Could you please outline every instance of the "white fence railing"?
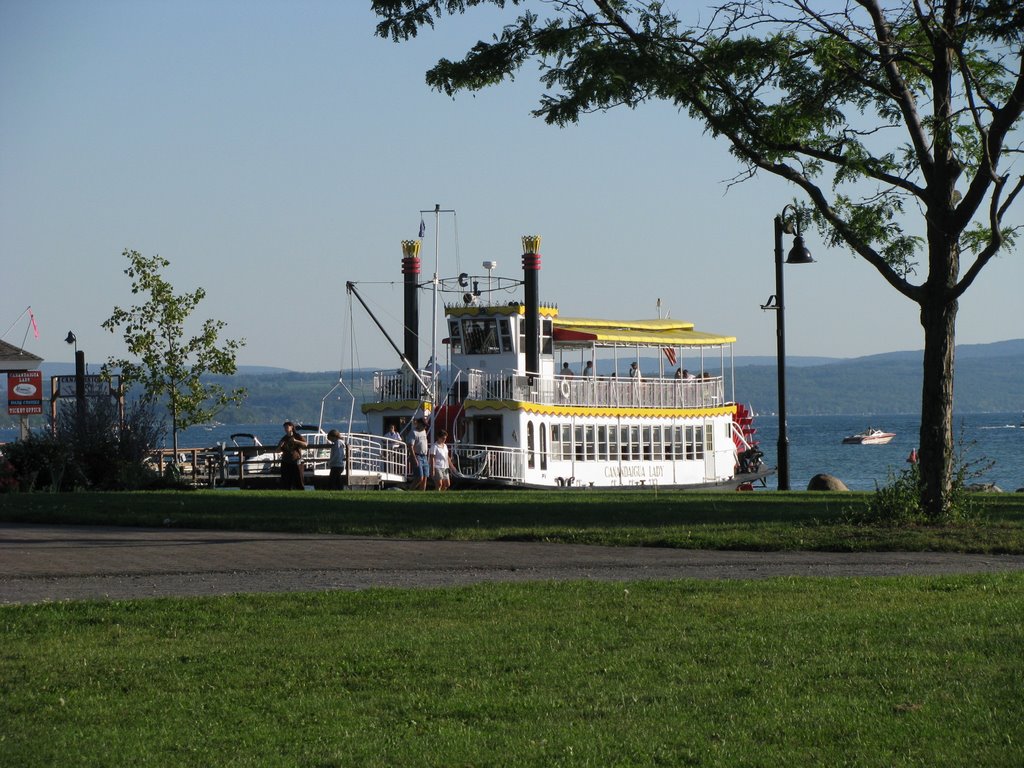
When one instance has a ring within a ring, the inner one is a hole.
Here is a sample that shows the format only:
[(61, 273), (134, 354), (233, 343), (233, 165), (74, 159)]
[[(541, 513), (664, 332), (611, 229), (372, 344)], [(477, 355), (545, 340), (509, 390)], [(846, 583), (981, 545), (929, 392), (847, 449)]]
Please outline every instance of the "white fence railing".
[(543, 380), (535, 378), (532, 384), (526, 376), (494, 374), (469, 371), (467, 398), (485, 400), (508, 400), (541, 404), (602, 407), (661, 408), (677, 409), (719, 406), (724, 402), (724, 383), (722, 377), (683, 379), (648, 379), (601, 377), (559, 377)]
[(523, 482), (525, 478), (526, 452), (522, 449), (483, 445), (465, 444), (461, 443), (451, 446), (451, 455), (459, 474), (470, 479), (475, 478), (513, 482)]

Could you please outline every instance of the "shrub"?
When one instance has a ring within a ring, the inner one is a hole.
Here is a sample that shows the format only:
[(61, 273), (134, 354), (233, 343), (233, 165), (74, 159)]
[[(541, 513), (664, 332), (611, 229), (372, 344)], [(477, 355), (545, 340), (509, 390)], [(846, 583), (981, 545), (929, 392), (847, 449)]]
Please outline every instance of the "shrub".
[(985, 459), (967, 460), (967, 453), (974, 444), (966, 445), (961, 436), (954, 462), (953, 481), (947, 504), (940, 519), (926, 513), (922, 505), (922, 482), (918, 465), (914, 464), (895, 475), (890, 471), (885, 485), (877, 489), (867, 509), (850, 515), (850, 521), (856, 523), (897, 526), (911, 524), (933, 524), (970, 523), (976, 521), (981, 510), (972, 498), (968, 488), (969, 481), (985, 473), (992, 466), (992, 462)]
[(101, 490), (123, 490), (149, 487), (156, 473), (144, 465), (145, 456), (162, 440), (164, 428), (154, 416), (153, 406), (139, 402), (133, 403), (126, 412), (123, 425), (115, 403), (106, 399), (89, 400), (80, 420), (75, 404), (64, 402), (59, 410), (56, 430), (45, 429), (30, 433), (24, 438), (4, 446), (4, 452), (13, 468), (16, 484), (25, 489), (72, 490), (76, 488), (91, 488)]
[(4, 445), (4, 454), (14, 470), (18, 485), (24, 490), (31, 490), (35, 488), (48, 488), (56, 491), (61, 485), (69, 457), (68, 449), (48, 431), (28, 432), (26, 437)]

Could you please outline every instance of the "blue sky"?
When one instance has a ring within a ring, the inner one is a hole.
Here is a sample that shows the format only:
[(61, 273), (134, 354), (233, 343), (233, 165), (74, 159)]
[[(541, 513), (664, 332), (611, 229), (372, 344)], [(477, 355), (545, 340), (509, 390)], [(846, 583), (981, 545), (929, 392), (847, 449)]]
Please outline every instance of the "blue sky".
[[(739, 168), (723, 144), (703, 135), (699, 125), (664, 104), (591, 116), (580, 125), (558, 130), (529, 115), (541, 89), (529, 74), (508, 85), (451, 99), (426, 88), (423, 72), (441, 56), (455, 57), (496, 28), (495, 12), (472, 13), (401, 45), (376, 38), (369, 4), (345, 1), (0, 0), (0, 328), (2, 334), (30, 304), (42, 334), (37, 341), (21, 321), (2, 338), (54, 362), (74, 359), (63, 337), (73, 329), (91, 365), (124, 352), (121, 339), (99, 328), (115, 306), (133, 303), (121, 251), (130, 248), (171, 260), (167, 276), (180, 292), (202, 286), (208, 292), (195, 317), (225, 320), (228, 335), (247, 339), (238, 363), (317, 371), (349, 365), (394, 367), (396, 360), (357, 306), (353, 336), (345, 281), (364, 281), (363, 294), (399, 339), (401, 239), (416, 237), (421, 208), (456, 209), (458, 241), (451, 216), (442, 217), (440, 273), (482, 272), (481, 261), (497, 260), (497, 274), (520, 277), (520, 234), (540, 233), (543, 237), (541, 297), (569, 315), (633, 318), (656, 317), (659, 297), (663, 313), (694, 322), (698, 329), (736, 335), (738, 355), (775, 354), (774, 316), (758, 308), (774, 290), (772, 219), (797, 192), (768, 175), (728, 188)], [(806, 240), (818, 263), (786, 269), (788, 353), (848, 357), (922, 347), (916, 305), (894, 292), (869, 265), (845, 250), (829, 249), (810, 231)], [(990, 263), (960, 304), (958, 343), (982, 343), (1024, 336), (1020, 297), (1024, 266), (1019, 250)], [(433, 222), (429, 216), (424, 267), (433, 272)]]

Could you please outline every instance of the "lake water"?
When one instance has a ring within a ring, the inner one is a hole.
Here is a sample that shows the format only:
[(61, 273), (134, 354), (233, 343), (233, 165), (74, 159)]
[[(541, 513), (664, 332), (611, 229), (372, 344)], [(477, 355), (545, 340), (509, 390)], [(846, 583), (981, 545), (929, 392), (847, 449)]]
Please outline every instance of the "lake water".
[[(905, 468), (908, 455), (918, 444), (919, 416), (903, 414), (886, 416), (789, 416), (788, 423), (790, 454), (790, 487), (795, 490), (805, 489), (811, 477), (819, 473), (831, 474), (842, 480), (851, 490), (874, 490), (876, 486), (885, 484), (890, 473), (897, 473)], [(954, 438), (963, 446), (967, 461), (993, 462), (992, 468), (969, 481), (994, 483), (1005, 491), (1013, 491), (1024, 486), (1024, 430), (1021, 412), (1008, 413), (958, 414), (954, 421)], [(229, 435), (238, 432), (255, 434), (264, 444), (274, 444), (282, 434), (281, 423), (268, 424), (220, 425), (190, 428), (179, 434), (179, 447), (209, 447), (229, 440)], [(759, 416), (755, 419), (756, 435), (769, 466), (775, 466), (778, 422), (775, 416)], [(881, 446), (845, 445), (841, 442), (844, 436), (861, 432), (870, 426), (897, 433), (892, 442)], [(16, 439), (17, 430), (0, 428), (0, 442)], [(769, 488), (776, 488), (775, 477), (769, 479)], [(326, 424), (325, 429), (336, 426), (340, 429), (345, 425)]]
[[(840, 479), (852, 490), (875, 490), (876, 484), (884, 486), (890, 472), (895, 474), (906, 468), (906, 459), (919, 442), (919, 416), (904, 414), (885, 416), (789, 416), (788, 423), (790, 466), (790, 487), (795, 490), (805, 489), (811, 477), (819, 473), (831, 474)], [(968, 462), (993, 463), (991, 469), (967, 481), (993, 483), (1005, 491), (1013, 491), (1024, 486), (1024, 430), (1021, 426), (1022, 413), (959, 414), (954, 417), (954, 440)], [(758, 439), (770, 465), (775, 465), (779, 421), (773, 416), (760, 416), (755, 419)], [(844, 436), (861, 432), (870, 426), (896, 433), (895, 438), (888, 445), (844, 445), (841, 441)], [(774, 478), (768, 482), (770, 487), (777, 487)]]

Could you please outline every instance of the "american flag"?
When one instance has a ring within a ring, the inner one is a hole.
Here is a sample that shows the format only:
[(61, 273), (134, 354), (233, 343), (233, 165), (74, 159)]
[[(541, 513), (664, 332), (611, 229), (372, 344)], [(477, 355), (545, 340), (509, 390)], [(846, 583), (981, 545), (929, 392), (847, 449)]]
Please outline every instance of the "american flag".
[(664, 347), (663, 351), (669, 363), (674, 367), (677, 363), (677, 357), (675, 349), (670, 347)]

